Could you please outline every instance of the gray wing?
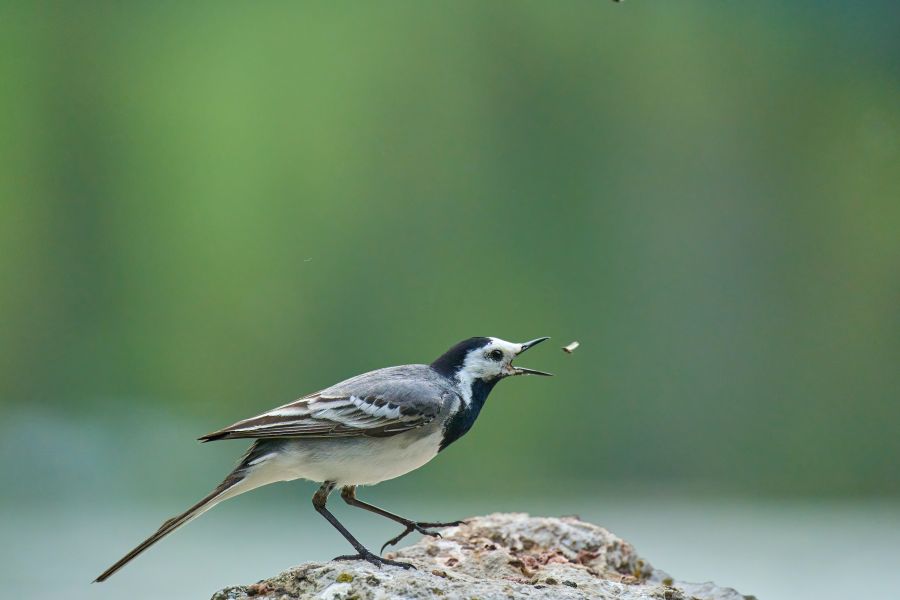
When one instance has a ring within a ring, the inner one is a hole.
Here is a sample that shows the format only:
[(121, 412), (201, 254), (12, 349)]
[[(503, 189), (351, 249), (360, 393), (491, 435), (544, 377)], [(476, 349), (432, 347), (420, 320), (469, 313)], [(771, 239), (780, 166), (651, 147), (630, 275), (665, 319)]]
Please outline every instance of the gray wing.
[(427, 365), (409, 365), (378, 370), (360, 375), (308, 396), (199, 438), (204, 441), (239, 438), (281, 438), (371, 436), (382, 437), (394, 435), (430, 423), (437, 416), (445, 402), (456, 393)]

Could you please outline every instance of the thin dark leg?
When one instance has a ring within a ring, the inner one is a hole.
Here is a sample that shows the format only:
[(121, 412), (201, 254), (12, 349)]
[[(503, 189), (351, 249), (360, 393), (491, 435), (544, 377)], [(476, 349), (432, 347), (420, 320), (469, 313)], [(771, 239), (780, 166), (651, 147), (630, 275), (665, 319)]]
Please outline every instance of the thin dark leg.
[(335, 482), (325, 481), (313, 497), (313, 506), (332, 526), (336, 528), (355, 549), (358, 554), (354, 555), (345, 555), (337, 557), (332, 560), (365, 560), (379, 567), (386, 564), (406, 568), (414, 568), (411, 564), (382, 558), (367, 550), (326, 508), (327, 498), (335, 486)]
[(400, 516), (360, 500), (356, 496), (356, 486), (346, 486), (342, 488), (341, 495), (342, 499), (348, 504), (374, 513), (404, 525), (405, 529), (401, 534), (387, 541), (380, 550), (382, 553), (387, 546), (396, 544), (402, 539), (414, 531), (431, 536), (440, 537), (439, 533), (428, 530), (427, 528), (434, 527), (445, 527), (458, 526), (464, 522), (458, 521), (444, 523), (434, 522), (417, 522)]

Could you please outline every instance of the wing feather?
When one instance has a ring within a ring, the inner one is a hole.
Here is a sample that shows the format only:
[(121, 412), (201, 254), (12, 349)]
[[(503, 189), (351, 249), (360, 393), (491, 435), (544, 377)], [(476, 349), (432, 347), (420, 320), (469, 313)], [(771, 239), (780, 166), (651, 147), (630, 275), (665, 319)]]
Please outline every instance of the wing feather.
[(328, 394), (320, 393), (305, 397), (252, 418), (243, 420), (221, 430), (202, 436), (200, 440), (205, 442), (223, 439), (244, 438), (279, 438), (371, 436), (380, 437), (394, 435), (426, 424), (434, 420), (440, 406), (440, 398), (431, 403), (403, 404), (391, 402), (382, 395), (365, 396)]

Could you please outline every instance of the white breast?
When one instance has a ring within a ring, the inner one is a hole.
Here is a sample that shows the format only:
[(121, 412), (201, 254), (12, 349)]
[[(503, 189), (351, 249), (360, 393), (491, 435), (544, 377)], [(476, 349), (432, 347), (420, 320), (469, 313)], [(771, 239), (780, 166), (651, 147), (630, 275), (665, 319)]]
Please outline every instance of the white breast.
[(349, 485), (371, 485), (403, 475), (424, 465), (437, 454), (442, 436), (440, 428), (432, 427), (427, 431), (415, 430), (388, 437), (354, 437), (330, 439), (310, 439), (296, 440), (284, 447), (284, 451), (271, 455), (259, 463), (258, 468), (266, 470), (277, 480), (307, 479), (315, 482), (334, 481), (338, 486)]

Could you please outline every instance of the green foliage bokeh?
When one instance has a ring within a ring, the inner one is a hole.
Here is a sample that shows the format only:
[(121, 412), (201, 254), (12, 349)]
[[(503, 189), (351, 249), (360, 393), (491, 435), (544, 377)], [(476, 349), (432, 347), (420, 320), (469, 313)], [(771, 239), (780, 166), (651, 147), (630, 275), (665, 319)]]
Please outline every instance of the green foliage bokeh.
[(474, 334), (518, 340), (551, 334), (557, 347), (577, 338), (583, 346), (570, 357), (546, 344), (521, 363), (558, 373), (554, 380), (521, 379), (498, 386), (477, 426), (433, 476), (437, 485), (502, 478), (510, 485), (673, 484), (774, 494), (893, 494), (900, 491), (898, 291), (900, 287), (900, 90), (889, 2), (843, 10), (839, 2), (635, 2), (308, 3), (225, 6), (184, 3), (22, 3), (0, 7), (0, 275), (0, 410), (9, 414), (38, 406), (76, 419), (162, 407), (168, 414), (217, 428), (364, 370), (392, 364), (429, 361), (451, 344)]

